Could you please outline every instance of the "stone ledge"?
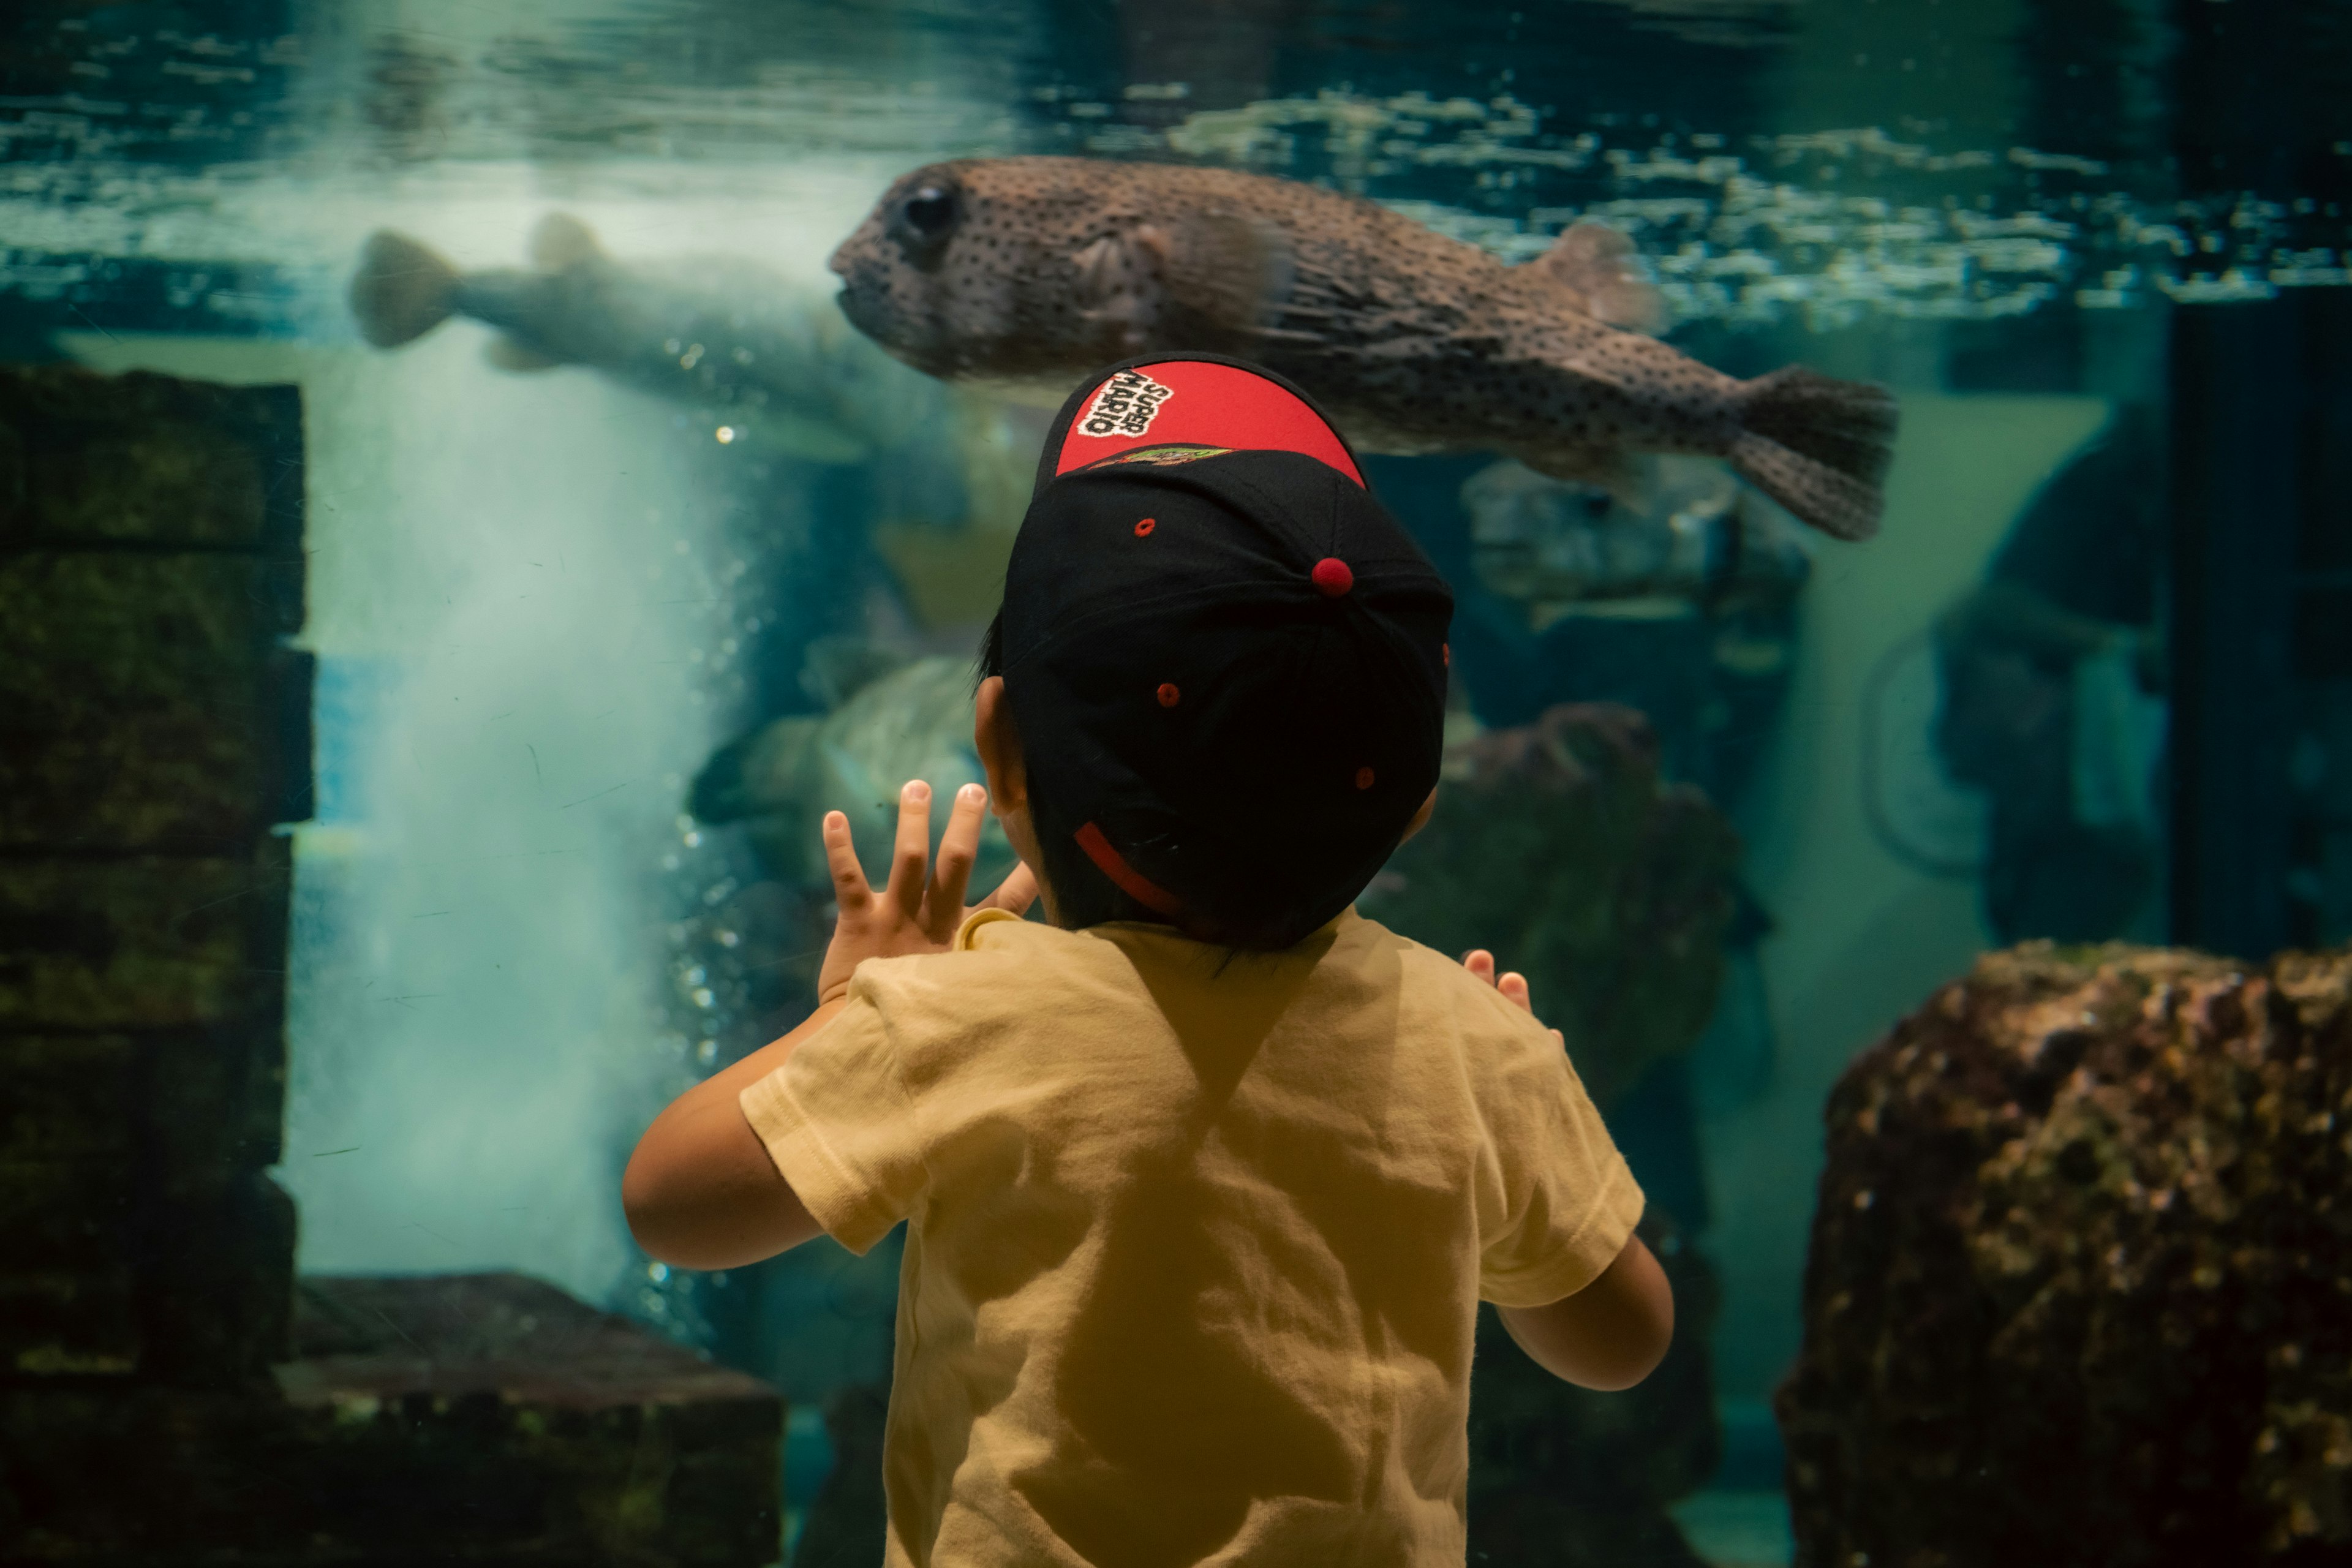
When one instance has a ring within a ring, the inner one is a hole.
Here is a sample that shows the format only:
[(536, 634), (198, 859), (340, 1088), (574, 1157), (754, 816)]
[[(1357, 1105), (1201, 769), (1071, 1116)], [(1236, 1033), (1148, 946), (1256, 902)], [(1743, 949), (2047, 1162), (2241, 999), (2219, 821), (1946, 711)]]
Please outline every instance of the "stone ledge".
[(760, 1568), (779, 1559), (782, 1401), (767, 1384), (707, 1362), (540, 1282), (509, 1274), (303, 1279), (299, 1289), (295, 1361), (277, 1368), (272, 1382), (236, 1392), (10, 1385), (0, 1399), (0, 1559), (14, 1563), (146, 1568), (197, 1559), (228, 1568), (284, 1568), (327, 1563), (381, 1568), (428, 1560), (488, 1565), (554, 1564)]
[(240, 1172), (201, 1199), (165, 1203), (140, 1185), (119, 1162), (0, 1165), (0, 1189), (15, 1205), (0, 1205), (0, 1234), (12, 1261), (0, 1277), (0, 1380), (17, 1380), (5, 1398), (37, 1380), (106, 1378), (145, 1384), (232, 1386), (254, 1380), (289, 1354), (296, 1220), (292, 1201), (261, 1171)]

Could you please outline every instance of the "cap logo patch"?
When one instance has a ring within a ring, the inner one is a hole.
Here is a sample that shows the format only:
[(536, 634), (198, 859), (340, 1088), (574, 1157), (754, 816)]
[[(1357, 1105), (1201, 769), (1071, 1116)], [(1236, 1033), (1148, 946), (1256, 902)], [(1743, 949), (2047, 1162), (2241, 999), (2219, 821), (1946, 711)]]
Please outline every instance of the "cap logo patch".
[(1142, 437), (1147, 431), (1162, 405), (1176, 394), (1174, 389), (1133, 368), (1118, 371), (1104, 382), (1076, 424), (1076, 433), (1097, 438)]

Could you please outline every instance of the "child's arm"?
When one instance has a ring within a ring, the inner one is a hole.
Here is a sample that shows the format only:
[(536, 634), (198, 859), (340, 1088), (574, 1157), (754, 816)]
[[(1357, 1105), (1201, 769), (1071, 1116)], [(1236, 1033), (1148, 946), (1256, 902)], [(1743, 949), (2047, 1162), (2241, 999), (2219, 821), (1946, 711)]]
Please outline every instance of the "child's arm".
[[(1674, 1308), (1670, 1285), (1655, 1258), (1639, 1237), (1632, 1237), (1602, 1273), (1579, 1291), (1542, 1307), (1498, 1309), (1501, 1321), (1516, 1343), (1539, 1365), (1566, 1381), (1598, 1391), (1622, 1391), (1641, 1382), (1663, 1361), (1673, 1337)], [(1522, 1008), (1532, 1011), (1527, 981), (1516, 972), (1496, 976), (1492, 953), (1475, 949), (1464, 956), (1465, 966)]]
[(623, 1175), (622, 1198), (630, 1231), (646, 1253), (675, 1267), (703, 1270), (733, 1268), (763, 1259), (814, 1238), (822, 1229), (782, 1176), (739, 1107), (741, 1090), (782, 1066), (798, 1042), (826, 1026), (846, 1004), (838, 997), (820, 1006), (796, 1028), (686, 1091), (655, 1120), (641, 1139)]
[(1552, 1374), (1585, 1388), (1609, 1392), (1630, 1388), (1646, 1377), (1661, 1363), (1673, 1339), (1674, 1308), (1670, 1287), (1657, 1261), (1639, 1237), (1633, 1237), (1602, 1274), (1577, 1293), (1539, 1308), (1498, 1308), (1503, 1325), (1524, 1352)]
[[(977, 849), (986, 795), (977, 784), (960, 791), (940, 844), (936, 875), (929, 876), (929, 786), (915, 780), (902, 789), (898, 828), (887, 885), (878, 893), (866, 882), (844, 814), (828, 813), (822, 828), (840, 914), (819, 975), (819, 1007), (797, 1028), (685, 1092), (658, 1116), (643, 1135), (623, 1176), (622, 1199), (631, 1232), (647, 1253), (673, 1266), (699, 1269), (728, 1268), (757, 1261), (814, 1238), (822, 1229), (778, 1170), (740, 1110), (740, 1092), (782, 1066), (799, 1043), (822, 1030), (843, 1009), (854, 969), (866, 958), (945, 951), (967, 912), (961, 901)], [(1035, 884), (1025, 866), (1017, 868), (984, 903), (1020, 911), (1035, 899)]]

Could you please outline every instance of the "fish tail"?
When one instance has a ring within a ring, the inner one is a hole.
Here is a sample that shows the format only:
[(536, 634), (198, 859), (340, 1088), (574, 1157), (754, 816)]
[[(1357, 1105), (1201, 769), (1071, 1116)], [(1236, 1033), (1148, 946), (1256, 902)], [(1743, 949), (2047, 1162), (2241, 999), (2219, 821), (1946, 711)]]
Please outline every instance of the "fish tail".
[(1882, 480), (1891, 460), (1900, 409), (1894, 395), (1883, 386), (1832, 378), (1793, 365), (1745, 383), (1742, 388), (1738, 433), (1727, 455), (1733, 469), (1808, 524), (1841, 540), (1863, 540), (1877, 532), (1883, 510)]
[(408, 342), (431, 330), (453, 313), (460, 274), (444, 258), (420, 243), (387, 230), (378, 230), (365, 241), (350, 288), (350, 304), (362, 336), (376, 348), (391, 348)]

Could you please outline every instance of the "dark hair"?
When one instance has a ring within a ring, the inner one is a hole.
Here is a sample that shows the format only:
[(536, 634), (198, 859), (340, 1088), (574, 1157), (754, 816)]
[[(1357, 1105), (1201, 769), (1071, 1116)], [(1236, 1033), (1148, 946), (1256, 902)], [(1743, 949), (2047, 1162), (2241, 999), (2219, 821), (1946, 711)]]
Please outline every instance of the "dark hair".
[[(1076, 834), (1082, 824), (1068, 817), (1048, 791), (1040, 791), (1035, 769), (1028, 771), (1029, 808), (1044, 865), (1036, 868), (1047, 887), (1056, 918), (1067, 929), (1076, 930), (1111, 921), (1170, 922), (1117, 887), (1077, 847)], [(986, 629), (979, 656), (975, 683), (1004, 675), (1002, 610)], [(1009, 705), (999, 710), (1003, 723), (1013, 724)]]

